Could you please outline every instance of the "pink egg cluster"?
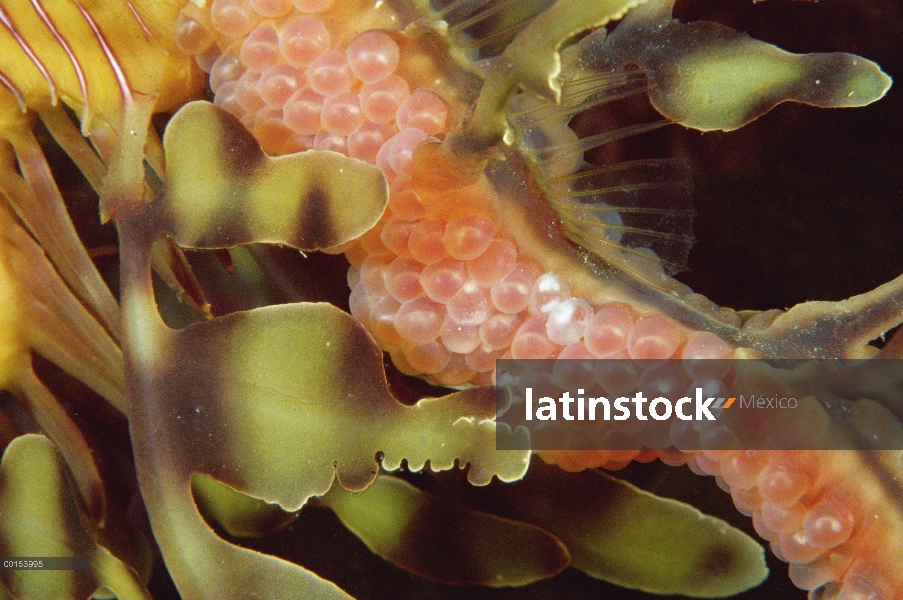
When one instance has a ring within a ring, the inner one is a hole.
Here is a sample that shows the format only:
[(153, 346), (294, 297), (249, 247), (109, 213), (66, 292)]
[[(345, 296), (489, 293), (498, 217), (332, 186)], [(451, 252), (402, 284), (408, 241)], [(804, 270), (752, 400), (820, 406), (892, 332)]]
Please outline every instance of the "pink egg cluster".
[(176, 29), (177, 46), (197, 56), (198, 64), (208, 72), (215, 104), (238, 118), (255, 136), (267, 153), (275, 155), (314, 149), (335, 151), (373, 163), (380, 149), (389, 142), (401, 154), (427, 137), (443, 130), (447, 109), (441, 98), (425, 90), (411, 90), (405, 80), (394, 73), (400, 61), (400, 47), (389, 33), (369, 30), (357, 36), (344, 48), (336, 47), (325, 13), (332, 7), (333, 0), (213, 0), (207, 13), (198, 13), (190, 3), (183, 11)]
[[(369, 233), (348, 254), (353, 266), (349, 273), (351, 311), (368, 326), (402, 372), (428, 376), (445, 385), (492, 382), (496, 359), (605, 358), (659, 359), (666, 358), (730, 358), (731, 350), (722, 340), (708, 333), (688, 334), (662, 315), (639, 315), (625, 304), (609, 303), (594, 307), (585, 300), (573, 296), (564, 279), (552, 273), (540, 274), (530, 262), (519, 258), (517, 246), (490, 222), (471, 216), (447, 222), (412, 218), (418, 216), (416, 195), (410, 187), (405, 190), (405, 206), (400, 214), (393, 211), (380, 228)], [(395, 180), (393, 187), (405, 185)]]
[(213, 0), (208, 13), (193, 11), (189, 2), (180, 19), (175, 38), (182, 49), (197, 55), (198, 63), (209, 71), (216, 104), (243, 121), (270, 155), (312, 149), (331, 150), (379, 165), (390, 182), (389, 208), (380, 225), (344, 249), (353, 266), (348, 274), (351, 312), (366, 325), (402, 372), (429, 377), (440, 384), (491, 383), (498, 358), (729, 358), (732, 350), (710, 333), (692, 334), (661, 315), (642, 315), (620, 302), (595, 306), (572, 294), (563, 276), (541, 272), (494, 223), (471, 215), (448, 222), (430, 219), (410, 181), (413, 151), (431, 136), (442, 137), (448, 126), (448, 108), (442, 98), (426, 89), (412, 89), (396, 72), (402, 57), (398, 42), (389, 33), (372, 30), (357, 35), (342, 49), (328, 26), (331, 0)]
[(889, 598), (887, 591), (876, 588), (871, 582), (889, 580), (884, 577), (875, 577), (878, 566), (874, 544), (882, 535), (878, 523), (869, 523), (865, 518), (867, 511), (846, 489), (837, 486), (823, 453), (813, 452), (782, 452), (714, 451), (694, 455), (689, 462), (690, 469), (699, 474), (714, 475), (720, 487), (730, 493), (738, 510), (753, 519), (753, 524), (758, 534), (769, 542), (776, 556), (790, 565), (790, 576), (794, 584), (803, 589), (813, 590), (829, 582), (837, 582), (838, 598)]

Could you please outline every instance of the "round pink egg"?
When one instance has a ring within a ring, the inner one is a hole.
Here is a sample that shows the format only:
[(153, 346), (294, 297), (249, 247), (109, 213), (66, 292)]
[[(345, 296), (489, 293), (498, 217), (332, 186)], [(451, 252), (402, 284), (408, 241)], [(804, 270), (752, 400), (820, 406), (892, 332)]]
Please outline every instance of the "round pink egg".
[(307, 71), (308, 82), (312, 89), (323, 96), (335, 96), (349, 91), (354, 81), (354, 77), (346, 61), (344, 52), (337, 50), (329, 50), (317, 58), (308, 66)]
[(279, 35), (279, 48), (288, 63), (299, 68), (305, 68), (330, 48), (330, 35), (324, 23), (319, 18), (304, 16), (298, 16), (286, 22)]
[(397, 67), (400, 57), (399, 47), (391, 36), (383, 32), (377, 31), (368, 31), (356, 36), (349, 45), (347, 51), (347, 58), (352, 70), (357, 78), (366, 83), (373, 83), (391, 75)]

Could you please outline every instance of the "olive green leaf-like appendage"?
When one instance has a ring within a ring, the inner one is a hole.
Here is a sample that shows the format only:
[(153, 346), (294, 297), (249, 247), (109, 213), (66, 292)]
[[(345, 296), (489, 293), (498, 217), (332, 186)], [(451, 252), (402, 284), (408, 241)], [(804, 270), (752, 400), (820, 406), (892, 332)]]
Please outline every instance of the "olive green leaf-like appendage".
[(68, 570), (0, 570), (0, 579), (16, 598), (89, 600), (99, 589), (105, 588), (113, 592), (120, 600), (150, 600), (150, 596), (136, 573), (95, 541), (84, 527), (63, 460), (50, 440), (42, 435), (28, 434), (13, 440), (5, 450), (0, 468), (0, 553), (7, 557), (89, 557), (90, 569), (86, 571)]
[[(552, 535), (533, 525), (508, 519), (458, 505), (421, 490), (396, 476), (382, 474), (362, 492), (349, 492), (336, 483), (327, 494), (311, 502), (328, 508), (375, 554), (401, 568), (425, 578), (445, 584), (464, 584), (500, 587), (525, 585), (557, 574), (570, 564), (570, 556), (562, 542)], [(242, 494), (206, 475), (197, 475), (193, 481), (195, 496), (205, 516), (218, 524), (228, 534), (239, 537), (257, 537), (283, 528), (294, 520), (297, 514), (284, 511), (277, 506)]]
[(590, 575), (622, 586), (659, 594), (674, 594), (702, 598), (728, 597), (756, 586), (767, 577), (763, 548), (753, 539), (719, 519), (705, 515), (692, 506), (675, 500), (659, 497), (595, 470), (569, 473), (535, 460), (526, 479), (515, 484), (494, 488), (493, 493), (503, 515), (538, 526), (562, 540), (571, 554), (574, 567)]
[(791, 101), (822, 107), (862, 107), (882, 98), (891, 86), (891, 79), (872, 61), (847, 53), (793, 54), (717, 23), (700, 21), (683, 24), (671, 17), (674, 0), (650, 0), (628, 13), (623, 22), (608, 37), (602, 28), (586, 37), (575, 48), (583, 63), (597, 71), (616, 71), (631, 65), (637, 66), (647, 74), (649, 96), (656, 109), (666, 117), (687, 127), (703, 130), (734, 130), (756, 119), (782, 102)]
[(321, 499), (373, 552), (394, 564), (424, 577), (446, 583), (471, 584), (497, 587), (524, 585), (556, 574), (569, 565), (570, 556), (562, 541), (536, 526), (461, 507), (429, 494), (398, 478), (383, 475), (359, 495), (336, 487)]
[(267, 157), (251, 134), (233, 117), (204, 101), (186, 104), (171, 120), (164, 141), (167, 177), (165, 194), (166, 200), (155, 204), (159, 226), (170, 234), (180, 246), (194, 248), (223, 248), (252, 243), (277, 243), (307, 250), (329, 248), (358, 237), (374, 226), (384, 211), (388, 190), (384, 176), (378, 168), (329, 151), (307, 152), (277, 157)]
[[(763, 549), (756, 541), (717, 518), (706, 516), (691, 506), (672, 499), (659, 497), (594, 470), (574, 475), (535, 460), (523, 480), (476, 490), (454, 473), (438, 475), (439, 497), (390, 475), (380, 476), (362, 492), (350, 492), (337, 485), (315, 502), (331, 509), (374, 553), (405, 570), (438, 582), (499, 587), (524, 585), (553, 575), (570, 565), (590, 575), (618, 585), (659, 594), (679, 594), (691, 597), (728, 597), (760, 584), (767, 574)], [(195, 477), (195, 492), (204, 512), (233, 536), (256, 536), (279, 529), (292, 521), (295, 515), (240, 493), (204, 475)], [(470, 499), (458, 504), (461, 495)]]
[[(313, 496), (324, 495), (336, 480), (348, 490), (362, 490), (374, 481), (380, 468), (395, 470), (406, 460), (409, 468), (441, 470), (469, 464), (472, 483), (487, 484), (494, 475), (505, 481), (521, 478), (527, 467), (527, 452), (495, 452), (494, 391), (479, 387), (406, 407), (391, 396), (385, 377), (382, 354), (369, 334), (350, 315), (329, 304), (288, 304), (234, 313), (174, 331), (164, 325), (156, 308), (150, 276), (150, 252), (154, 240), (165, 234), (184, 246), (215, 248), (265, 241), (313, 250), (341, 244), (360, 235), (379, 219), (387, 202), (385, 179), (376, 167), (332, 153), (313, 152), (276, 159), (267, 158), (234, 118), (206, 103), (195, 103), (174, 117), (166, 134), (167, 161), (188, 167), (169, 170), (166, 189), (150, 206), (125, 208), (120, 219), (128, 412), (139, 482), (154, 532), (170, 572), (184, 598), (348, 598), (338, 587), (287, 561), (243, 549), (218, 538), (201, 517), (192, 497), (191, 478), (202, 473), (250, 496), (295, 512)], [(210, 147), (191, 142), (190, 133), (207, 128)], [(213, 194), (207, 186), (223, 182)]]

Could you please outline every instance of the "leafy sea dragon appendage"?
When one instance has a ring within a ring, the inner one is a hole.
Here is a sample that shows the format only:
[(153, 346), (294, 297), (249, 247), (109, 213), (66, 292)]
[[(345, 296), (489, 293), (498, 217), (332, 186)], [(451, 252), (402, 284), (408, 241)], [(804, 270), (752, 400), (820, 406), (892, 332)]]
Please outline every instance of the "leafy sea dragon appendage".
[[(584, 150), (667, 123), (650, 123), (580, 139), (566, 126), (572, 116), (598, 104), (648, 91), (654, 106), (671, 121), (704, 130), (737, 128), (781, 101), (794, 100), (821, 106), (859, 106), (881, 98), (891, 82), (872, 62), (846, 55), (792, 55), (712, 23), (680, 24), (670, 18), (671, 2), (561, 2), (515, 26), (523, 29), (500, 56), (485, 63), (485, 84), (476, 66), (447, 57), (461, 55), (441, 36), (457, 5), (425, 22), (411, 9), (383, 4), (365, 11), (355, 3), (299, 2), (245, 3), (235, 0), (213, 2), (208, 11), (188, 3), (176, 31), (179, 48), (196, 55), (209, 72), (216, 105), (242, 121), (270, 155), (313, 149), (336, 151), (378, 165), (390, 182), (389, 204), (379, 224), (358, 240), (331, 250), (345, 252), (350, 262), (351, 312), (366, 325), (400, 371), (449, 386), (492, 383), (496, 358), (871, 358), (879, 351), (867, 344), (902, 321), (903, 280), (841, 303), (807, 303), (784, 312), (771, 311), (747, 318), (720, 308), (669, 277), (683, 266), (690, 244), (689, 174), (678, 161), (655, 160), (591, 167), (582, 160)], [(791, 563), (791, 576), (799, 586), (849, 597), (859, 593), (894, 599), (903, 587), (894, 565), (900, 548), (878, 548), (903, 534), (898, 505), (899, 485), (888, 482), (899, 469), (890, 453), (843, 454), (706, 452), (687, 455), (675, 451), (611, 452), (544, 453), (565, 468), (618, 467), (633, 459), (686, 463), (698, 472), (716, 475), (780, 557)], [(573, 35), (627, 15), (608, 38), (602, 28), (562, 49)], [(750, 75), (742, 79), (727, 76), (729, 65)], [(482, 86), (472, 117), (468, 102)], [(481, 11), (460, 21), (478, 22)], [(855, 489), (839, 485), (855, 479)]]

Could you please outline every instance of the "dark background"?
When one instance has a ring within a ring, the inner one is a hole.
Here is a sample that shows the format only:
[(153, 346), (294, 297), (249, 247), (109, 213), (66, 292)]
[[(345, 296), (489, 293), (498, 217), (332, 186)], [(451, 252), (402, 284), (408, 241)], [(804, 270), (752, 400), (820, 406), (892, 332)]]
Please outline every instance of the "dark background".
[(903, 45), (903, 4), (897, 0), (837, 0), (814, 3), (774, 0), (753, 4), (748, 1), (716, 0), (678, 2), (678, 17), (713, 19), (792, 52), (850, 51), (875, 61), (898, 82), (883, 100), (865, 108), (829, 110), (785, 103), (751, 125), (730, 133), (671, 132), (674, 153), (688, 158), (694, 166), (697, 244), (689, 258), (690, 271), (678, 278), (719, 304), (741, 309), (785, 308), (806, 300), (838, 300), (869, 290), (903, 273), (903, 100), (901, 52)]

